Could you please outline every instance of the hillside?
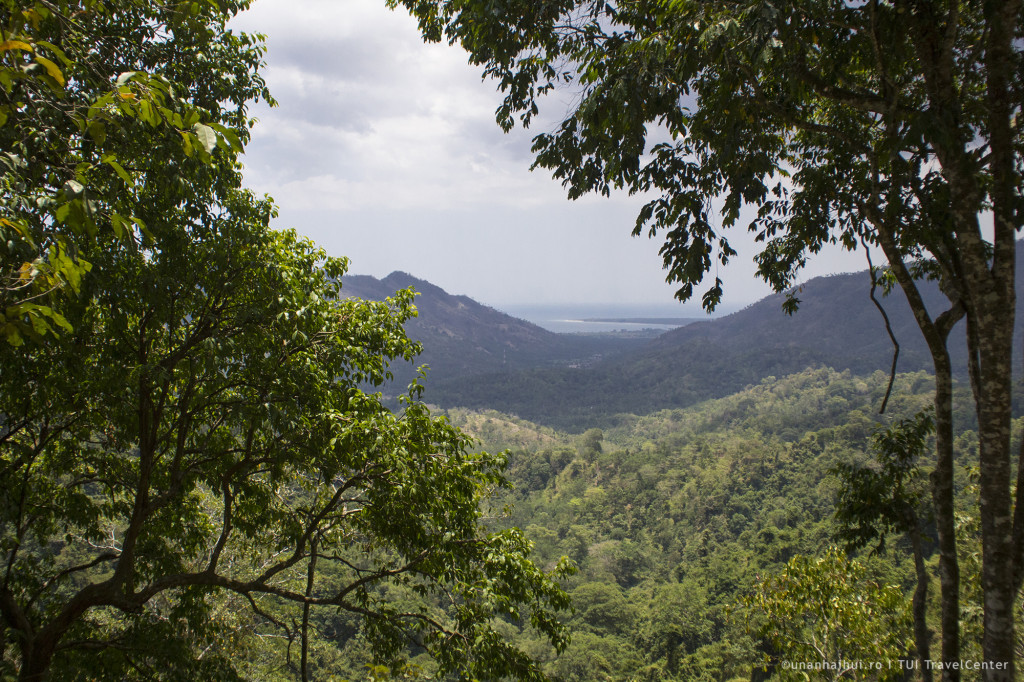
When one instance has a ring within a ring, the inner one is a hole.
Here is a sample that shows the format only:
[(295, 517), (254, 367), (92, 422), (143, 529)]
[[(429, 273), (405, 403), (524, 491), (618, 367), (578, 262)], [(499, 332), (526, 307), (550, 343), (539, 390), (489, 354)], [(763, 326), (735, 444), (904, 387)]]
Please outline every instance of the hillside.
[[(553, 333), (527, 321), (510, 316), (465, 296), (451, 295), (436, 285), (403, 272), (394, 272), (382, 279), (361, 275), (346, 275), (342, 281), (344, 293), (351, 297), (373, 300), (382, 300), (397, 290), (412, 287), (418, 294), (415, 301), (419, 316), (405, 325), (409, 336), (423, 344), (423, 352), (416, 363), (430, 366), (429, 386), (440, 380), (474, 376), (489, 373), (504, 373), (541, 367), (593, 364), (614, 354), (642, 345), (646, 339), (614, 335), (570, 335)], [(399, 380), (404, 381), (413, 376), (414, 368), (410, 366), (395, 367)]]
[[(878, 425), (911, 414), (930, 403), (933, 381), (924, 373), (899, 375), (896, 395), (885, 418), (874, 414), (888, 378), (882, 371), (866, 377), (822, 368), (760, 383), (735, 394), (678, 410), (667, 410), (631, 419), (603, 432), (597, 428), (575, 437), (492, 412), (450, 411), (451, 421), (480, 439), (487, 449), (511, 448), (509, 472), (515, 487), (502, 501), (513, 505), (508, 523), (524, 529), (535, 544), (536, 559), (550, 567), (564, 554), (576, 561), (580, 572), (567, 583), (574, 600), (573, 643), (557, 660), (550, 649), (524, 638), (525, 645), (538, 653), (548, 672), (567, 682), (598, 680), (696, 680), (765, 679), (754, 670), (763, 653), (746, 630), (738, 598), (755, 591), (763, 576), (778, 573), (795, 554), (819, 556), (836, 541), (839, 525), (832, 519), (839, 480), (833, 471), (838, 464), (866, 461), (865, 441)], [(915, 574), (905, 540), (893, 535), (884, 554), (863, 557), (873, 577), (909, 590)], [(972, 433), (957, 431), (957, 486), (968, 486), (967, 468), (973, 464)], [(934, 550), (931, 535), (924, 539), (928, 554)], [(955, 402), (970, 400), (961, 388)], [(924, 481), (930, 462), (920, 462)], [(961, 513), (975, 513), (967, 504)], [(977, 541), (965, 534), (965, 544)]]
[[(431, 387), (431, 400), (444, 405), (494, 409), (553, 426), (577, 431), (607, 424), (608, 416), (622, 413), (643, 414), (659, 409), (685, 407), (706, 399), (726, 396), (769, 377), (790, 375), (809, 367), (830, 367), (862, 374), (890, 368), (893, 350), (881, 316), (870, 299), (867, 272), (813, 278), (799, 290), (800, 309), (790, 317), (782, 311), (783, 294), (770, 296), (728, 317), (696, 323), (664, 333), (643, 347), (583, 369), (558, 368), (493, 374), (485, 377), (454, 378), (437, 382)], [(900, 345), (898, 372), (931, 370), (931, 359), (901, 292), (881, 299)], [(962, 322), (951, 334), (950, 348), (959, 378), (966, 378), (966, 353)], [(924, 286), (926, 300), (936, 311), (943, 297), (934, 285)], [(1022, 315), (1017, 315), (1017, 337), (1021, 337)], [(1024, 288), (1018, 283), (1018, 301), (1024, 300)]]
[[(695, 356), (685, 363), (678, 357), (681, 349), (703, 345), (717, 348), (722, 354), (741, 357), (768, 352), (779, 356), (782, 368), (790, 367), (801, 356), (822, 364), (863, 373), (889, 367), (894, 348), (886, 332), (883, 318), (869, 297), (869, 278), (865, 271), (816, 278), (803, 285), (797, 293), (800, 303), (799, 310), (790, 317), (782, 312), (784, 294), (769, 296), (739, 312), (715, 321), (700, 323), (666, 333), (641, 355), (651, 361), (662, 362), (689, 370), (706, 359)], [(930, 356), (902, 292), (897, 291), (886, 297), (879, 291), (876, 295), (888, 314), (900, 348), (898, 371), (913, 371), (930, 368)], [(934, 315), (940, 312), (944, 298), (934, 285), (923, 287), (926, 302)], [(962, 323), (951, 335), (950, 351), (963, 361), (966, 352)]]

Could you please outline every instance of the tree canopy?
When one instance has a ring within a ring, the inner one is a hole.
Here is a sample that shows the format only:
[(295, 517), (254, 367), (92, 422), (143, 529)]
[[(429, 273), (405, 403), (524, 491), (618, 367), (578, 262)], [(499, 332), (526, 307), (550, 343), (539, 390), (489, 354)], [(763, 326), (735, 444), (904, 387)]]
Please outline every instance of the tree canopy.
[[(985, 651), (989, 660), (1006, 663), (1014, 659), (1012, 603), (1024, 577), (1024, 510), (1011, 504), (1010, 397), (1016, 237), (1023, 223), (1021, 106), (1024, 15), (1020, 1), (976, 2), (916, 0), (792, 3), (663, 1), (636, 3), (577, 0), (537, 3), (526, 0), (390, 0), (415, 14), (425, 39), (461, 44), (505, 94), (496, 116), (504, 128), (534, 120), (545, 97), (560, 93), (570, 101), (562, 123), (534, 137), (535, 166), (551, 170), (572, 197), (619, 188), (653, 196), (637, 217), (634, 234), (661, 235), (666, 279), (679, 285), (678, 298), (689, 299), (714, 266), (735, 256), (727, 230), (744, 225), (760, 244), (757, 273), (779, 291), (786, 290), (809, 258), (827, 244), (880, 247), (887, 259), (890, 279), (907, 296), (936, 365), (937, 470), (933, 490), (943, 563), (943, 595), (958, 590), (952, 494), (948, 336), (958, 319), (966, 319), (970, 371), (980, 426), (980, 483), (986, 624)], [(922, 277), (937, 278), (950, 303), (945, 311), (928, 310), (916, 285)], [(944, 658), (958, 660), (955, 598), (944, 610)], [(722, 300), (723, 284), (716, 276), (701, 300), (710, 311)], [(1008, 679), (1010, 664), (986, 673), (986, 679)], [(799, 295), (790, 291), (788, 310), (796, 308)]]
[[(0, 112), (5, 165), (3, 188), (4, 343), (0, 343), (0, 611), (4, 632), (0, 674), (24, 680), (99, 678), (240, 679), (245, 665), (227, 622), (244, 622), (253, 636), (286, 642), (274, 667), (305, 680), (318, 671), (311, 644), (320, 613), (333, 613), (344, 625), (336, 641), (359, 636), (377, 663), (400, 668), (411, 646), (432, 655), (440, 671), (465, 678), (543, 679), (536, 664), (510, 643), (501, 626), (533, 627), (558, 650), (567, 636), (556, 615), (569, 601), (554, 579), (569, 569), (562, 563), (544, 573), (529, 560), (530, 544), (520, 532), (489, 527), (481, 508), (487, 495), (504, 485), (504, 456), (472, 452), (466, 435), (425, 408), (417, 382), (402, 390), (391, 386), (390, 363), (412, 361), (419, 349), (401, 327), (415, 313), (410, 290), (377, 304), (344, 297), (339, 282), (348, 265), (288, 231), (271, 229), (274, 205), (242, 188), (238, 155), (250, 131), (246, 108), (254, 98), (267, 96), (257, 70), (263, 48), (259, 37), (232, 34), (224, 25), (247, 2), (4, 2)], [(384, 389), (402, 397), (397, 412), (385, 407)]]
[[(118, 239), (109, 248), (131, 248), (143, 241), (150, 218), (160, 209), (151, 202), (158, 196), (170, 203), (189, 203), (195, 213), (212, 204), (210, 197), (235, 181), (229, 171), (248, 136), (247, 103), (269, 95), (257, 70), (263, 55), (262, 43), (254, 37), (227, 31), (226, 22), (248, 2), (99, 2), (95, 0), (37, 1), (5, 0), (0, 7), (0, 161), (0, 212), (0, 309), (0, 332), (11, 345), (69, 327), (60, 310), (62, 297), (76, 292), (91, 264), (81, 252), (109, 232)], [(194, 167), (210, 166), (204, 175)]]
[[(173, 231), (147, 251), (112, 250), (94, 257), (94, 275), (84, 286), (90, 299), (68, 316), (76, 330), (65, 338), (21, 354), (22, 370), (3, 372), (4, 615), (26, 680), (53, 665), (60, 671), (97, 667), (106, 675), (144, 665), (182, 668), (192, 662), (171, 657), (174, 647), (147, 644), (159, 627), (173, 643), (204, 635), (216, 591), (238, 592), (270, 626), (284, 626), (274, 602), (339, 608), (362, 616), (382, 660), (391, 661), (410, 638), (436, 653), (445, 669), (529, 676), (530, 664), (493, 634), (486, 623), (499, 613), (531, 621), (558, 641), (562, 635), (549, 610), (566, 605), (566, 595), (527, 559), (529, 545), (517, 531), (489, 534), (481, 527), (479, 506), (486, 491), (502, 484), (502, 456), (468, 454), (468, 439), (444, 419), (429, 416), (413, 388), (400, 415), (386, 410), (380, 394), (365, 394), (359, 386), (384, 383), (389, 358), (410, 358), (417, 350), (400, 325), (412, 313), (410, 292), (375, 304), (339, 299), (343, 262), (329, 259), (290, 233), (272, 232), (265, 225), (267, 205), (247, 203), (244, 193), (231, 212), (206, 229), (194, 224), (188, 234)], [(425, 603), (406, 611), (382, 599), (381, 584), (396, 581), (423, 595), (441, 593), (447, 610)]]
[(783, 680), (805, 680), (811, 678), (832, 681), (844, 679), (896, 680), (906, 678), (903, 662), (908, 650), (905, 634), (910, 610), (898, 585), (879, 585), (868, 580), (864, 566), (833, 548), (818, 560), (796, 555), (779, 575), (766, 577), (756, 592), (743, 600), (747, 622), (779, 653), (769, 663), (778, 667), (778, 677)]

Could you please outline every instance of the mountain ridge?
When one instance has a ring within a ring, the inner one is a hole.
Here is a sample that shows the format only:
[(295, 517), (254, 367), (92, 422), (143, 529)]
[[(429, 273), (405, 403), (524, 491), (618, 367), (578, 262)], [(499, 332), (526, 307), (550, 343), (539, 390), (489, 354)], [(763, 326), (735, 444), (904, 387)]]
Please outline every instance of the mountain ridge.
[[(866, 271), (813, 278), (795, 290), (801, 302), (796, 313), (788, 317), (781, 308), (786, 294), (774, 294), (729, 315), (683, 326), (642, 342), (554, 333), (462, 296), (452, 296), (436, 285), (399, 271), (379, 280), (366, 276), (345, 276), (342, 291), (365, 298), (381, 298), (410, 285), (422, 294), (415, 300), (421, 315), (407, 325), (410, 336), (424, 343), (423, 361), (432, 367), (425, 384), (427, 400), (443, 407), (492, 409), (557, 428), (579, 430), (604, 423), (615, 414), (645, 414), (656, 410), (686, 407), (706, 399), (724, 397), (770, 377), (787, 376), (809, 368), (828, 367), (863, 375), (890, 369), (894, 352), (883, 318), (869, 297), (870, 279)], [(898, 291), (884, 298), (878, 293), (900, 347), (897, 372), (932, 371), (931, 358), (905, 298)], [(962, 320), (951, 334), (949, 346), (957, 377), (966, 379), (966, 347)], [(922, 294), (933, 315), (941, 311), (944, 298), (934, 282), (921, 283)], [(1020, 339), (1024, 320), (1016, 316), (1015, 368), (1020, 366)], [(1024, 268), (1024, 249), (1018, 249), (1018, 268)], [(1024, 300), (1024, 286), (1018, 284), (1018, 301)]]
[[(866, 271), (813, 278), (799, 289), (800, 309), (790, 317), (781, 310), (785, 294), (775, 294), (730, 315), (667, 331), (642, 347), (614, 356), (581, 371), (559, 368), (440, 379), (431, 387), (432, 399), (445, 406), (494, 409), (557, 428), (576, 430), (602, 425), (614, 414), (644, 414), (655, 410), (686, 407), (706, 399), (723, 397), (768, 378), (790, 375), (812, 367), (829, 367), (862, 375), (890, 369), (894, 351), (882, 317), (869, 297), (870, 279)], [(887, 297), (878, 296), (887, 313), (900, 347), (897, 372), (932, 371), (931, 357), (904, 297), (898, 291)], [(949, 346), (957, 378), (966, 379), (966, 347), (962, 320), (951, 334)], [(934, 283), (924, 282), (920, 288), (932, 314), (940, 312), (943, 296)], [(1015, 367), (1020, 367), (1021, 314), (1016, 319)], [(1024, 289), (1018, 284), (1018, 301), (1024, 300)]]
[[(406, 331), (410, 337), (422, 343), (423, 352), (416, 363), (430, 366), (429, 377), (446, 379), (574, 364), (590, 364), (639, 345), (642, 340), (609, 336), (591, 336), (557, 334), (526, 320), (514, 317), (466, 296), (450, 294), (436, 285), (402, 271), (395, 271), (381, 279), (366, 275), (345, 275), (342, 279), (342, 295), (372, 300), (382, 300), (399, 289), (412, 288), (418, 293), (414, 301), (418, 315), (406, 323)], [(408, 381), (414, 374), (413, 367), (397, 365), (393, 368), (399, 381)]]

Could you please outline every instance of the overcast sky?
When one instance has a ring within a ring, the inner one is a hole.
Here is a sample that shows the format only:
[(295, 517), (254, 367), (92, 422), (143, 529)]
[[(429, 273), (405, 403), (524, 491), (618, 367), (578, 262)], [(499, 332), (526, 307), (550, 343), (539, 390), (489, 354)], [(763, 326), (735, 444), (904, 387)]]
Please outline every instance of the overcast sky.
[[(269, 50), (264, 74), (279, 107), (254, 109), (259, 121), (245, 155), (247, 185), (272, 196), (280, 207), (279, 224), (311, 237), (333, 255), (350, 257), (352, 273), (381, 277), (401, 269), (456, 294), (464, 294), (492, 306), (537, 303), (671, 304), (674, 288), (665, 283), (656, 240), (629, 236), (642, 199), (625, 195), (568, 201), (560, 184), (543, 171), (530, 172), (530, 140), (559, 116), (557, 101), (545, 112), (548, 123), (503, 135), (492, 114), (501, 100), (492, 82), (483, 82), (460, 48), (422, 43), (414, 21), (402, 10), (391, 12), (382, 0), (255, 0), (253, 8), (232, 23), (237, 29), (267, 34)], [(753, 278), (752, 247), (741, 238), (734, 244), (742, 254), (718, 274), (726, 283), (725, 309), (741, 307), (770, 293), (766, 286)], [(834, 253), (817, 259), (806, 276), (866, 268), (862, 256)], [(678, 306), (679, 314), (694, 314), (698, 305)]]

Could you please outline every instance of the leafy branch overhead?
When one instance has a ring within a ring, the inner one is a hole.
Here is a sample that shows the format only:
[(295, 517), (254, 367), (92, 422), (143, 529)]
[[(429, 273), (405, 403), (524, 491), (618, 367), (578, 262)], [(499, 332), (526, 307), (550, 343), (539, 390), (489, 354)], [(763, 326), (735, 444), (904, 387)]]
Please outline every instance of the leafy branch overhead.
[[(256, 97), (270, 98), (257, 71), (263, 48), (252, 38), (225, 33), (226, 15), (213, 3), (148, 3), (136, 6), (94, 2), (21, 2), (5, 0), (0, 36), (0, 139), (5, 153), (0, 158), (0, 192), (4, 198), (0, 222), (0, 274), (3, 278), (0, 329), (9, 344), (20, 345), (26, 337), (37, 341), (59, 328), (68, 331), (68, 322), (60, 311), (62, 297), (79, 293), (80, 281), (91, 265), (80, 253), (87, 245), (112, 233), (121, 248), (135, 248), (148, 236), (144, 200), (147, 190), (173, 179), (182, 180), (181, 167), (190, 163), (233, 167), (247, 137), (246, 102)], [(199, 71), (200, 83), (186, 61), (177, 56), (175, 64), (162, 63), (169, 36), (188, 33), (201, 61), (204, 50), (235, 61), (234, 72)], [(200, 98), (188, 96), (196, 87), (204, 91)]]

